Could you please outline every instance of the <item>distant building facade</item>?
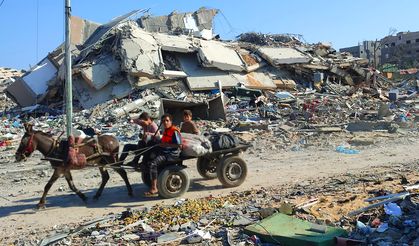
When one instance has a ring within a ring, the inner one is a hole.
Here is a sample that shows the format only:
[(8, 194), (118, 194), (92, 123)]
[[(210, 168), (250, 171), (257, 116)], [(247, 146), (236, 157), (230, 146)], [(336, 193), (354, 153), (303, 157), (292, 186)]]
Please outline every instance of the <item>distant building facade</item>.
[(386, 64), (386, 63), (399, 65), (401, 67), (417, 67), (419, 64), (419, 32), (400, 32), (395, 35), (385, 37), (380, 41), (381, 45), (381, 54), (382, 52), (381, 60), (381, 64)]
[(339, 51), (342, 52), (346, 52), (351, 53), (354, 57), (358, 57), (368, 59), (371, 66), (372, 65), (379, 65), (381, 58), (381, 51), (380, 42), (372, 41), (362, 41), (364, 42), (360, 43), (356, 46), (349, 47), (340, 49)]
[(395, 64), (400, 68), (404, 68), (419, 67), (419, 32), (400, 32), (395, 35), (390, 35), (383, 38), (379, 41), (364, 41), (356, 46), (349, 47), (340, 49), (340, 52), (350, 52), (354, 57), (358, 57), (368, 59), (371, 65)]

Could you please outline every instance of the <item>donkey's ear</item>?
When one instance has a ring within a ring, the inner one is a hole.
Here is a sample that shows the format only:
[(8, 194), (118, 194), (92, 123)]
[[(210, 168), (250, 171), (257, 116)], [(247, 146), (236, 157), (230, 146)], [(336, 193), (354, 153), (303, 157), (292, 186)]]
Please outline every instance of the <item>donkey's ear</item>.
[(24, 127), (26, 131), (26, 132), (31, 133), (32, 131), (33, 125), (29, 123), (24, 123)]

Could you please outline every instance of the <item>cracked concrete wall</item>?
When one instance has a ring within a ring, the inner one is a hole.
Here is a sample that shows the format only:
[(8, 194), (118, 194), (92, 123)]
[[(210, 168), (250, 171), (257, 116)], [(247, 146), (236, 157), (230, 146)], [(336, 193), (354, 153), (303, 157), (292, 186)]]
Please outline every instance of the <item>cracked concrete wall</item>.
[(201, 8), (195, 12), (191, 12), (181, 13), (173, 12), (167, 16), (143, 16), (137, 20), (139, 26), (150, 32), (171, 33), (186, 33), (188, 34), (192, 32), (193, 35), (197, 37), (201, 37), (208, 40), (213, 38), (213, 20), (219, 11), (220, 10), (215, 9), (211, 9)]

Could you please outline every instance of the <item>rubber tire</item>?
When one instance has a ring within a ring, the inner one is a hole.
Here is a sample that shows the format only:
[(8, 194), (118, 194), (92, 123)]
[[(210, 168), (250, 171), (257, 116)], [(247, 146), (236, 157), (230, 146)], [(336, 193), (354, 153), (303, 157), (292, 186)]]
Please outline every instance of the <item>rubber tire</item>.
[[(163, 169), (160, 173), (158, 177), (157, 185), (159, 192), (160, 196), (167, 199), (182, 196), (189, 188), (190, 184), (190, 180), (188, 175), (184, 168), (176, 165), (172, 165)], [(169, 177), (174, 174), (177, 174), (182, 179), (182, 183), (181, 187), (178, 191), (174, 192), (170, 191), (167, 187), (166, 184), (168, 180)]]
[[(222, 183), (223, 187), (228, 188), (237, 187), (241, 185), (245, 180), (247, 175), (247, 165), (245, 161), (241, 158), (238, 156), (230, 156), (222, 159), (220, 164), (217, 168), (217, 175), (220, 182)], [(234, 163), (238, 164), (241, 168), (242, 172), (239, 178), (234, 180), (231, 180), (226, 173), (229, 167), (232, 163)]]
[(142, 171), (141, 173), (141, 177), (143, 184), (147, 186), (148, 188), (151, 187), (151, 178), (149, 172), (145, 171), (147, 172)]
[[(204, 179), (209, 180), (217, 178), (217, 174), (216, 170), (213, 172), (208, 171), (208, 166), (211, 161), (210, 159), (203, 157), (199, 157), (197, 161), (197, 168), (198, 172)], [(220, 160), (215, 160), (218, 161)]]

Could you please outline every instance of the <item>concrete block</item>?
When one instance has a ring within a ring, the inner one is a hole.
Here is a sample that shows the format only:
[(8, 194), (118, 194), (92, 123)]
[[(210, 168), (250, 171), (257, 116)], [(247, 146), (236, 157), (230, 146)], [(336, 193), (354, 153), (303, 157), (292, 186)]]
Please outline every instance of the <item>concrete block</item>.
[(286, 47), (262, 47), (257, 50), (260, 55), (270, 63), (275, 66), (285, 64), (289, 64), (308, 63), (311, 59), (310, 57), (295, 49)]
[(118, 49), (118, 53), (121, 60), (121, 69), (132, 75), (150, 77), (158, 77), (164, 69), (158, 45), (152, 34), (141, 30), (136, 25), (132, 24), (126, 26), (126, 31), (129, 35), (125, 34), (120, 36), (121, 40)]
[(120, 72), (120, 63), (110, 55), (108, 55), (98, 59), (92, 66), (85, 67), (80, 69), (80, 73), (87, 83), (94, 89), (99, 90), (106, 86), (112, 79), (113, 75)]
[(233, 71), (240, 72), (245, 70), (243, 62), (238, 53), (233, 49), (220, 42), (214, 41), (207, 41), (201, 40), (201, 46), (198, 50), (198, 55), (204, 67), (212, 67), (217, 68), (221, 70), (228, 71)]

